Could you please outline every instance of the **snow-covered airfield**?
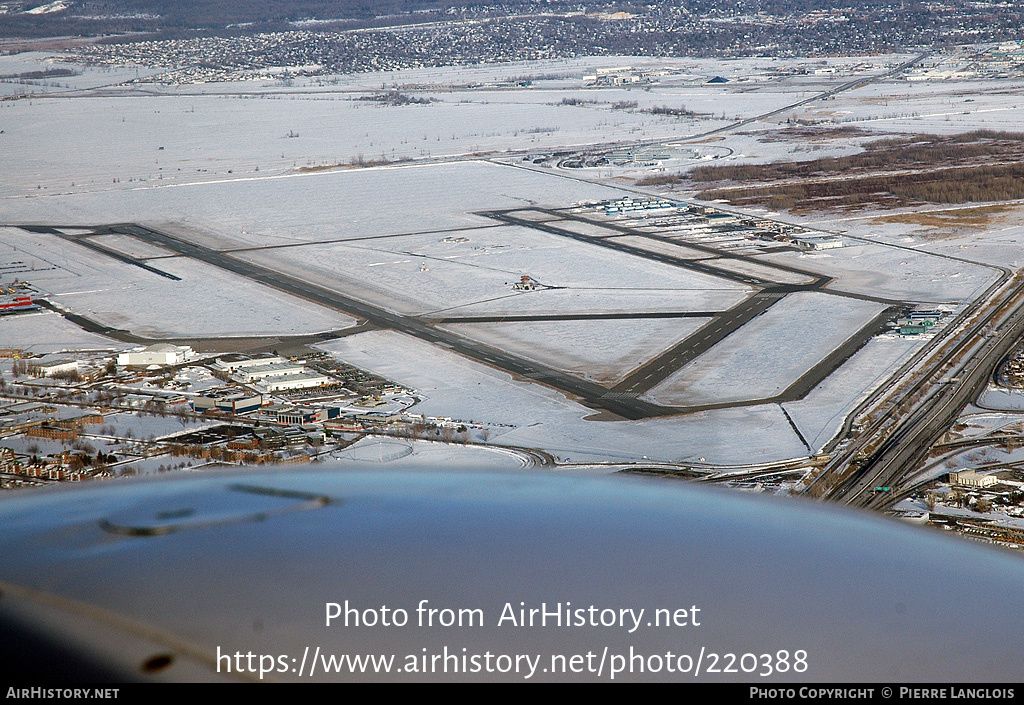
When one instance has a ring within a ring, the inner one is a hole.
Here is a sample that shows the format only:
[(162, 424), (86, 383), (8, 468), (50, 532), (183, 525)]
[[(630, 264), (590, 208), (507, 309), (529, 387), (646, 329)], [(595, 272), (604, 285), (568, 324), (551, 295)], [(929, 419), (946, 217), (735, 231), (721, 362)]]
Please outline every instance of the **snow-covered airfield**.
[[(618, 57), (340, 76), (171, 86), (145, 82), (146, 69), (89, 69), (57, 86), (3, 85), (0, 115), (0, 264), (22, 263), (16, 272), (68, 309), (106, 325), (154, 338), (296, 335), (349, 328), (359, 317), (285, 293), (127, 235), (102, 235), (95, 241), (173, 275), (163, 277), (46, 233), (29, 233), (18, 225), (52, 225), (72, 236), (91, 226), (133, 222), (338, 293), (609, 389), (728, 310), (752, 298), (760, 287), (485, 215), (508, 210), (548, 223), (534, 208), (576, 213), (599, 222), (605, 215), (593, 203), (660, 190), (636, 187), (633, 179), (660, 167), (639, 165), (571, 169), (546, 156), (589, 146), (660, 140), (672, 143), (791, 105), (855, 78), (880, 74), (909, 56), (836, 59), (707, 61)], [(702, 410), (629, 420), (602, 414), (551, 386), (395, 330), (369, 330), (323, 344), (333, 355), (423, 393), (417, 413), (513, 426), (492, 442), (540, 448), (571, 462), (651, 460), (716, 464), (758, 463), (811, 455), (831, 439), (854, 408), (927, 343), (927, 338), (873, 337), (799, 398), (771, 401), (883, 312), (890, 301), (958, 312), (988, 289), (1004, 267), (1019, 267), (1024, 230), (1012, 209), (986, 229), (934, 230), (882, 219), (885, 214), (805, 217), (815, 227), (845, 234), (845, 247), (822, 252), (756, 251), (750, 258), (832, 278), (820, 291), (792, 294), (638, 396), (654, 404)], [(857, 126), (879, 133), (960, 132), (982, 128), (1015, 129), (1021, 122), (1020, 80), (907, 80), (896, 78), (871, 83), (690, 144), (660, 166), (675, 171), (706, 163), (764, 162), (856, 153), (867, 138), (773, 140), (789, 119)], [(0, 347), (67, 346), (97, 345), (52, 313), (0, 322)], [(661, 75), (631, 87), (584, 87), (582, 77), (602, 67), (627, 66)], [(0, 76), (61, 65), (43, 53), (0, 57)], [(390, 90), (425, 102), (398, 104), (377, 100)], [(529, 291), (512, 287), (525, 274), (544, 286)], [(691, 259), (714, 266), (717, 256), (696, 250)], [(662, 106), (687, 109), (684, 115), (644, 112)], [(800, 217), (749, 211), (795, 224)], [(576, 226), (596, 238), (620, 236)]]

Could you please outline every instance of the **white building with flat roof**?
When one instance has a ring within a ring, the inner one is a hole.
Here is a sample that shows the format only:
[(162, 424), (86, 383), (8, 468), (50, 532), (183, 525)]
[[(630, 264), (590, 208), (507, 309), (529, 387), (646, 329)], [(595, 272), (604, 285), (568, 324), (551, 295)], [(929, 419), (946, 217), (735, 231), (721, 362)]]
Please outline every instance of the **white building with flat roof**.
[(246, 367), (238, 369), (233, 372), (233, 377), (237, 380), (244, 383), (249, 383), (264, 379), (292, 375), (304, 372), (305, 368), (302, 364), (285, 361), (278, 363), (272, 363)]
[(264, 393), (318, 387), (335, 382), (330, 378), (320, 373), (309, 371), (304, 371), (296, 373), (265, 378), (252, 386)]
[(808, 235), (795, 235), (791, 237), (792, 242), (803, 248), (811, 250), (822, 250), (839, 248), (843, 247), (843, 241), (841, 236), (829, 234), (812, 234)]
[(964, 470), (949, 473), (949, 481), (953, 484), (963, 486), (983, 488), (998, 484), (999, 480), (993, 475), (983, 475), (974, 470)]
[(248, 358), (234, 357), (234, 356), (218, 358), (212, 366), (217, 369), (232, 372), (238, 370), (267, 365), (287, 363), (289, 361), (283, 357), (272, 355), (262, 356), (263, 357)]
[(64, 359), (58, 359), (32, 365), (30, 369), (34, 372), (44, 377), (48, 377), (63, 373), (70, 373), (78, 371), (78, 362), (74, 360)]
[(170, 344), (156, 344), (151, 346), (119, 354), (117, 358), (117, 364), (121, 366), (147, 366), (151, 365), (166, 366), (180, 364), (191, 358), (195, 354), (189, 346), (178, 346)]

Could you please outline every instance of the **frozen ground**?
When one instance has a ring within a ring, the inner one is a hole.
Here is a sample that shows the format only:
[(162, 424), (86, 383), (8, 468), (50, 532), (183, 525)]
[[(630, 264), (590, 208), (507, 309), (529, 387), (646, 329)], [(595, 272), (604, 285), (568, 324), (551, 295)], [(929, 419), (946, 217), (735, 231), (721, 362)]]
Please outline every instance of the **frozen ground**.
[[(34, 96), (51, 95), (118, 85), (124, 82), (155, 74), (158, 70), (139, 67), (122, 67), (92, 66), (60, 60), (45, 52), (23, 52), (25, 53), (0, 55), (0, 88), (0, 96)], [(72, 76), (47, 76), (36, 78), (25, 78), (24, 74), (55, 70), (74, 71)]]
[(945, 258), (909, 249), (900, 249), (850, 240), (843, 248), (817, 252), (771, 254), (760, 258), (836, 277), (829, 287), (858, 294), (923, 303), (956, 303), (969, 302), (981, 294), (997, 277), (998, 273), (988, 267)]
[(834, 436), (841, 427), (846, 416), (865, 398), (888, 379), (897, 368), (922, 346), (923, 341), (913, 338), (875, 337), (835, 372), (817, 386), (803, 399), (782, 404), (813, 450), (817, 451)]
[(181, 278), (176, 281), (119, 261), (51, 235), (32, 234), (15, 228), (0, 228), (0, 261), (26, 261), (32, 268), (22, 278), (47, 292), (50, 300), (75, 312), (114, 328), (125, 329), (142, 336), (171, 337), (266, 335), (307, 333), (344, 328), (355, 323), (352, 318), (284, 294), (194, 260), (167, 258), (158, 260), (158, 269)]
[[(1024, 240), (1024, 203), (1017, 201), (997, 205), (982, 203), (935, 205), (889, 211), (871, 211), (855, 215), (813, 216), (810, 222), (828, 229), (841, 230), (852, 236), (896, 244), (921, 251), (965, 259), (969, 261), (1016, 269), (1024, 266), (1021, 244)], [(935, 225), (925, 225), (913, 222), (920, 219), (931, 219)]]
[(702, 260), (712, 258), (716, 255), (679, 244), (666, 242), (633, 235), (624, 235), (608, 239), (650, 252), (668, 255), (677, 258), (691, 260)]
[(993, 81), (955, 80), (916, 82), (891, 80), (860, 89), (849, 97), (839, 99), (831, 104), (809, 104), (803, 107), (798, 117), (807, 120), (829, 120), (839, 124), (881, 131), (904, 132), (952, 133), (983, 129), (1019, 131), (1024, 101), (1020, 94), (1022, 83), (1019, 79)]
[(689, 335), (710, 320), (706, 318), (680, 318), (670, 319), (597, 320), (448, 324), (441, 327), (491, 346), (597, 382), (611, 385), (621, 380), (632, 370)]
[[(123, 185), (169, 183), (284, 172), (304, 167), (352, 163), (361, 160), (391, 160), (552, 148), (558, 145), (581, 144), (676, 134), (678, 120), (639, 113), (563, 105), (462, 102), (458, 94), (427, 105), (387, 106), (346, 94), (292, 95), (117, 97), (87, 97), (22, 100), (0, 110), (5, 151), (30, 169), (0, 170), (0, 195), (23, 195), (41, 186), (50, 191), (109, 190), (116, 179)], [(74, 114), (76, 131), (61, 129)], [(704, 120), (701, 130), (726, 123)], [(560, 96), (545, 96), (557, 104)]]
[(670, 406), (679, 406), (770, 398), (782, 392), (815, 364), (866, 324), (885, 308), (878, 304), (823, 294), (798, 292), (790, 295), (687, 365), (673, 374), (642, 397), (653, 402)]
[(746, 291), (734, 288), (691, 290), (620, 289), (575, 287), (570, 289), (545, 289), (517, 292), (478, 303), (444, 309), (433, 312), (438, 315), (455, 317), (485, 315), (648, 312), (672, 311), (677, 312), (723, 311), (739, 303), (749, 295)]
[(1011, 411), (1024, 411), (1024, 392), (999, 388), (991, 386), (979, 397), (978, 403), (981, 408), (989, 409)]
[(404, 233), (440, 232), (459, 228), (495, 225), (494, 220), (474, 215), (472, 211), (542, 204), (568, 205), (583, 200), (598, 200), (624, 196), (619, 188), (572, 181), (545, 173), (475, 161), (402, 167), (355, 169), (273, 176), (254, 175), (226, 177), (215, 182), (198, 181), (173, 187), (150, 183), (104, 192), (73, 194), (42, 193), (25, 198), (0, 198), (5, 223), (36, 222), (75, 224), (142, 222), (163, 227), (210, 247), (229, 248), (305, 243)]
[(666, 461), (697, 462), (702, 457), (709, 463), (763, 462), (805, 455), (806, 451), (778, 406), (768, 405), (646, 420), (609, 422), (584, 420), (595, 411), (567, 399), (562, 394), (541, 385), (515, 380), (508, 374), (395, 332), (374, 331), (340, 339), (321, 346), (339, 358), (416, 389), (426, 400), (412, 409), (416, 413), (514, 425), (518, 428), (499, 437), (498, 443), (546, 449), (564, 461), (614, 461), (647, 458)]
[[(26, 195), (36, 191), (95, 191), (156, 182), (177, 183), (259, 173), (280, 173), (296, 168), (368, 160), (455, 156), (523, 150), (542, 154), (559, 148), (651, 138), (682, 139), (769, 111), (839, 85), (846, 75), (869, 75), (899, 57), (846, 60), (838, 75), (796, 78), (779, 75), (780, 65), (757, 59), (728, 61), (604, 57), (591, 59), (408, 71), (290, 80), (260, 80), (185, 86), (117, 85), (153, 72), (148, 69), (76, 67), (83, 75), (35, 82), (36, 86), (0, 82), (0, 94), (49, 93), (0, 105), (4, 152), (18, 169), (0, 170), (0, 195)], [(609, 63), (668, 71), (651, 84), (623, 87), (584, 88), (581, 76)], [(38, 53), (0, 58), (2, 76), (63, 66)], [(385, 105), (371, 99), (384, 89), (401, 91), (436, 101), (429, 104)], [(530, 87), (487, 86), (491, 83), (527, 75), (537, 78)], [(691, 110), (696, 116), (663, 116), (644, 112), (659, 106)], [(731, 79), (727, 84), (707, 84), (708, 79), (720, 75)], [(794, 59), (787, 64), (811, 66), (813, 59)], [(637, 104), (635, 108), (615, 109), (615, 103)], [(63, 129), (73, 114), (76, 130)]]
[[(351, 462), (388, 464), (405, 458), (414, 464), (415, 469), (450, 469), (462, 467), (477, 469), (494, 469), (509, 470), (524, 467), (523, 460), (518, 454), (499, 447), (464, 446), (421, 440), (368, 436), (345, 449), (332, 452), (321, 460), (333, 459), (338, 462), (339, 469), (344, 469), (347, 460)], [(408, 470), (407, 464), (395, 463), (397, 469)]]
[(709, 289), (743, 291), (744, 287), (729, 281), (523, 227), (511, 226), (476, 230), (463, 234), (469, 242), (447, 243), (443, 234), (415, 235), (388, 237), (235, 253), (237, 257), (283, 271), (402, 313), (419, 314), (446, 311), (515, 294), (513, 286), (525, 274), (544, 285), (574, 290), (629, 291), (641, 290), (653, 297), (672, 299), (675, 292), (702, 292)]
[(58, 314), (50, 311), (42, 311), (34, 313), (0, 316), (0, 348), (16, 348), (37, 354), (44, 353), (87, 351), (109, 351), (126, 349), (131, 346), (85, 331), (68, 321)]
[(960, 437), (978, 437), (1002, 430), (1008, 430), (1019, 432), (1024, 431), (1024, 419), (1015, 414), (994, 412), (974, 412), (961, 415), (955, 424), (953, 435)]
[(92, 238), (92, 241), (115, 251), (137, 259), (141, 259), (170, 256), (174, 253), (161, 247), (144, 241), (132, 236), (121, 234), (110, 234)]
[(86, 426), (86, 433), (111, 435), (122, 438), (133, 438), (138, 440), (163, 439), (168, 436), (212, 426), (221, 422), (211, 422), (207, 420), (174, 416), (162, 416), (123, 412), (104, 416), (103, 425)]
[[(0, 222), (78, 225), (138, 221), (219, 249), (304, 245), (235, 253), (299, 273), (406, 311), (446, 316), (617, 311), (721, 311), (750, 293), (735, 285), (520, 228), (502, 227), (473, 212), (536, 205), (559, 207), (623, 196), (627, 189), (577, 180), (608, 174), (528, 165), (517, 155), (504, 165), (469, 159), (470, 152), (521, 149), (540, 156), (561, 146), (655, 137), (676, 140), (800, 100), (855, 76), (869, 76), (900, 57), (731, 61), (604, 58), (300, 79), (289, 85), (272, 80), (173, 87), (87, 89), (133, 77), (134, 69), (56, 79), (80, 91), (0, 103)], [(778, 406), (761, 406), (634, 422), (585, 422), (594, 412), (552, 391), (394, 333), (372, 332), (332, 343), (339, 356), (426, 392), (418, 412), (516, 425), (500, 442), (545, 447), (563, 458), (767, 461), (807, 453)], [(0, 228), (0, 260), (23, 260), (21, 276), (54, 293), (54, 300), (104, 323), (154, 337), (301, 333), (345, 327), (351, 319), (120, 236), (101, 240), (184, 279), (178, 283), (51, 238)], [(883, 132), (921, 129), (944, 132), (1019, 123), (1019, 82), (917, 83), (889, 82), (859, 88), (706, 142), (727, 163), (850, 154), (865, 138), (773, 141), (790, 117), (809, 117)], [(880, 309), (872, 304), (808, 294), (816, 303), (787, 313), (786, 301), (712, 351), (719, 357), (672, 395), (716, 401), (775, 393)], [(700, 318), (667, 321), (456, 324), (454, 329), (584, 375), (614, 378)], [(995, 272), (965, 262), (850, 241), (847, 248), (824, 253), (775, 255), (777, 260), (838, 277), (832, 286), (875, 296), (932, 303), (970, 300), (992, 282)], [(855, 404), (920, 342), (876, 339), (806, 398), (785, 406), (813, 447), (825, 442)], [(929, 242), (911, 228), (835, 218), (828, 227), (939, 253), (1017, 266), (1023, 236), (1020, 224)], [(670, 69), (649, 87), (583, 89), (581, 77), (601, 65)], [(92, 339), (52, 316), (38, 316), (52, 331), (38, 333), (39, 346), (90, 343)], [(300, 168), (429, 155), (435, 163), (303, 172)], [(386, 106), (359, 98), (381, 92), (382, 86), (437, 100), (429, 105)], [(41, 56), (0, 57), (0, 75), (40, 69)], [(509, 285), (523, 273), (561, 289), (514, 293)], [(703, 116), (676, 118), (641, 112), (658, 105), (689, 108)], [(537, 78), (529, 89), (487, 84), (529, 74)], [(815, 71), (838, 67), (837, 75), (782, 76), (787, 66)], [(715, 74), (730, 78), (726, 85), (705, 84)], [(615, 101), (637, 102), (637, 108), (614, 109)], [(468, 237), (467, 243), (441, 243), (446, 236)], [(441, 155), (459, 155), (464, 161), (441, 163)], [(0, 318), (0, 335), (16, 329)]]
[(808, 284), (815, 280), (811, 277), (806, 275), (784, 271), (780, 269), (725, 257), (716, 259), (711, 265), (715, 267), (728, 271), (755, 276), (768, 281), (791, 284)]

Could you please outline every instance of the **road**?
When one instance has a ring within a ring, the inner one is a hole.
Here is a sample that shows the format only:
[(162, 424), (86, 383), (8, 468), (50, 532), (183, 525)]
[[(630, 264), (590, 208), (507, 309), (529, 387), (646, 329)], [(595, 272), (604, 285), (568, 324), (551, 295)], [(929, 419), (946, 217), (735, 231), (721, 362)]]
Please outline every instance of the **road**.
[[(1024, 282), (1018, 275), (949, 341), (933, 349), (933, 358), (925, 362), (921, 372), (892, 397), (888, 406), (877, 408), (869, 427), (861, 431), (855, 442), (831, 460), (815, 484), (827, 488), (823, 496), (828, 500), (875, 509), (889, 508), (904, 495), (904, 486), (938, 439), (953, 423), (963, 409), (987, 384), (996, 365), (1019, 341), (1024, 332)], [(889, 492), (875, 492), (876, 487), (889, 487)]]

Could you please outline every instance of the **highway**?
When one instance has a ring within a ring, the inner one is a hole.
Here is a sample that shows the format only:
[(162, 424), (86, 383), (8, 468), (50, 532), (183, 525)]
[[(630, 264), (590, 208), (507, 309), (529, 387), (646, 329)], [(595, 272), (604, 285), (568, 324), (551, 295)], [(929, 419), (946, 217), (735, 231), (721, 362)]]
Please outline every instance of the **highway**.
[[(1024, 283), (1018, 275), (978, 312), (954, 337), (935, 348), (932, 356), (913, 377), (891, 396), (886, 405), (878, 404), (854, 442), (831, 460), (814, 484), (824, 489), (823, 497), (828, 500), (875, 509), (889, 508), (904, 495), (905, 482), (921, 464), (936, 441), (951, 426), (962, 410), (987, 384), (996, 365), (1019, 341), (1024, 332)], [(879, 487), (888, 487), (890, 491), (875, 491)]]

